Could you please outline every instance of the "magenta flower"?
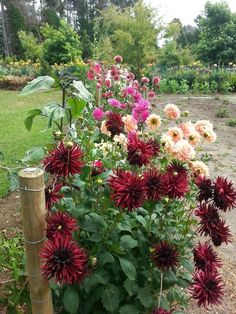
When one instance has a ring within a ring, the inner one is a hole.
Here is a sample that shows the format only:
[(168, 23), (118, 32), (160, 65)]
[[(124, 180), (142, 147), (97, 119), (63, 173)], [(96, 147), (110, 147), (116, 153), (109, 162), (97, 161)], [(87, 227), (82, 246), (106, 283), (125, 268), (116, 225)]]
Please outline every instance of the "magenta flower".
[(100, 108), (96, 108), (95, 110), (94, 108), (93, 115), (94, 119), (97, 120), (102, 120), (102, 119), (104, 115), (104, 114), (103, 110)]

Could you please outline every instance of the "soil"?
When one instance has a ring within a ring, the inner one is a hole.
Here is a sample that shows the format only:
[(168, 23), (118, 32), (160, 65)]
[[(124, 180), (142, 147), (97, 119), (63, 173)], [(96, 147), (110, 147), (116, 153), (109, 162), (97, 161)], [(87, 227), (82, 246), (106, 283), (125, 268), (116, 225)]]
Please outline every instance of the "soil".
[[(211, 177), (215, 177), (218, 175), (223, 175), (229, 178), (236, 184), (236, 127), (230, 127), (226, 125), (227, 120), (232, 119), (236, 119), (236, 96), (223, 96), (205, 97), (183, 96), (174, 95), (166, 96), (159, 96), (157, 109), (162, 109), (166, 103), (175, 103), (182, 111), (189, 110), (189, 119), (193, 122), (204, 119), (210, 120), (214, 124), (214, 128), (217, 134), (217, 141), (210, 145), (204, 146), (204, 150), (212, 155), (209, 164)], [(193, 301), (188, 311), (188, 314), (236, 314), (236, 225), (236, 208), (226, 214), (226, 218), (227, 222), (230, 226), (233, 237), (233, 241), (228, 245), (222, 245), (218, 251), (224, 263), (221, 273), (225, 283), (226, 289), (224, 299), (221, 305), (208, 310), (200, 310)], [(0, 225), (0, 232), (4, 232), (8, 236), (13, 236), (21, 227), (21, 221), (19, 209), (19, 194), (16, 192), (3, 199), (0, 199), (0, 212), (1, 216)], [(216, 117), (217, 112), (223, 108), (227, 110), (228, 117), (220, 118)], [(5, 313), (0, 311), (1, 314)], [(1, 275), (0, 280), (1, 283)]]

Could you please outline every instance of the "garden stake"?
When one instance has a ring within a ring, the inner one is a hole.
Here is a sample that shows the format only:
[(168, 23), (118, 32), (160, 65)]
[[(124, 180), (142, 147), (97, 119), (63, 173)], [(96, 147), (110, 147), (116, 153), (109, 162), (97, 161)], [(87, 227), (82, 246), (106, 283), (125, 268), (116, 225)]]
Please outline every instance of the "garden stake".
[(49, 282), (42, 277), (40, 270), (40, 260), (39, 253), (45, 239), (45, 227), (46, 229), (45, 216), (46, 212), (45, 207), (45, 191), (43, 170), (36, 168), (26, 168), (19, 172), (20, 197), (21, 203), (22, 221), (26, 255), (27, 272), (29, 281), (30, 293), (33, 314), (53, 314), (52, 297)]

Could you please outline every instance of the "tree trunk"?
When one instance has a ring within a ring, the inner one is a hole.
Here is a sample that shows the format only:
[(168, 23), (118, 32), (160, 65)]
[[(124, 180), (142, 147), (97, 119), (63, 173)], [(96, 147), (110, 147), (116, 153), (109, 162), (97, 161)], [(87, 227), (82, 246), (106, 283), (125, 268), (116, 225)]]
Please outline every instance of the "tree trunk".
[(4, 57), (8, 57), (10, 55), (9, 51), (8, 38), (6, 29), (5, 18), (5, 13), (4, 6), (2, 2), (2, 1), (0, 2), (1, 6), (1, 20), (2, 24), (3, 40), (3, 47), (4, 45), (3, 55)]

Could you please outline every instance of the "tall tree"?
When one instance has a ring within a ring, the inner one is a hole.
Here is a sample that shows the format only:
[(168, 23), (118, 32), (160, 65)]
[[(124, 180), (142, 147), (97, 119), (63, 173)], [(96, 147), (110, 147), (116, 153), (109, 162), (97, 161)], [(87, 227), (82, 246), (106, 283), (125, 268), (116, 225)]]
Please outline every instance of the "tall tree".
[(199, 40), (197, 47), (197, 52), (200, 59), (205, 62), (212, 64), (214, 63), (225, 64), (236, 61), (235, 50), (236, 52), (236, 19), (235, 14), (232, 13), (227, 3), (223, 2), (213, 4), (209, 2), (206, 2), (204, 13), (198, 17), (196, 21), (200, 31)]

